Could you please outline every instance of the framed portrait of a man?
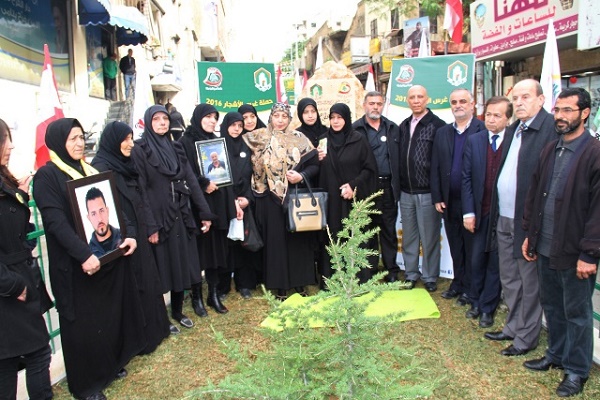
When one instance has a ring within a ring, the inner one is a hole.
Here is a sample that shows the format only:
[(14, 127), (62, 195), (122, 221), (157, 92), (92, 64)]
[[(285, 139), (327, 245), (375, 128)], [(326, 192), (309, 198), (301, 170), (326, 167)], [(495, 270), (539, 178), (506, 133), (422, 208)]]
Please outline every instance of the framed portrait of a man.
[(210, 140), (195, 142), (197, 152), (199, 168), (201, 175), (211, 180), (219, 187), (230, 185), (233, 183), (228, 154), (224, 137)]
[(99, 258), (101, 265), (105, 264), (121, 256), (126, 250), (118, 248), (126, 236), (126, 228), (120, 208), (118, 194), (112, 171), (106, 171), (98, 174), (67, 182), (67, 188), (76, 229), (79, 236), (88, 244), (94, 255)]

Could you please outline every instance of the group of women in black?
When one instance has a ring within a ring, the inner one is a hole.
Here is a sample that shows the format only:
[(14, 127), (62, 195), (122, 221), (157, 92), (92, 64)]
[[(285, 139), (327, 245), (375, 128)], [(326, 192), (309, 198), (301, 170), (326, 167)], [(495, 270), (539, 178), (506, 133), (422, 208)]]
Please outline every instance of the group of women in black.
[[(231, 279), (242, 298), (249, 298), (259, 282), (283, 300), (291, 289), (305, 295), (305, 287), (333, 275), (324, 249), (326, 237), (308, 233), (288, 233), (285, 222), (285, 199), (292, 185), (322, 186), (329, 194), (328, 222), (333, 235), (341, 229), (341, 220), (347, 217), (354, 197), (363, 198), (375, 191), (376, 165), (367, 140), (352, 130), (349, 106), (335, 103), (330, 111), (331, 128), (322, 125), (315, 100), (306, 98), (297, 105), (301, 127), (290, 129), (292, 115), (287, 104), (275, 103), (266, 126), (249, 103), (225, 115), (220, 126), (220, 136), (225, 138), (233, 184), (220, 187), (200, 170), (195, 142), (216, 139), (215, 129), (220, 115), (212, 105), (198, 104), (182, 137), (175, 142), (170, 135), (170, 115), (162, 105), (151, 106), (145, 113), (143, 137), (134, 143), (132, 129), (122, 122), (110, 122), (104, 129), (97, 154), (90, 165), (85, 162), (83, 128), (76, 119), (64, 118), (49, 124), (46, 135), (51, 161), (37, 171), (33, 183), (33, 194), (41, 213), (48, 247), (50, 279), (60, 321), (62, 345), (69, 389), (77, 399), (104, 399), (104, 390), (113, 380), (126, 375), (125, 366), (134, 355), (151, 353), (169, 335), (180, 331), (169, 319), (162, 294), (170, 292), (172, 319), (189, 329), (194, 322), (183, 313), (184, 291), (189, 290), (195, 315), (207, 316), (202, 290), (203, 274), (207, 284), (206, 304), (220, 314), (229, 312), (222, 299), (231, 290)], [(14, 242), (0, 241), (0, 307), (15, 315), (0, 322), (9, 326), (13, 320), (29, 320), (27, 332), (10, 331), (8, 343), (0, 343), (0, 391), (13, 390), (18, 360), (31, 360), (28, 367), (50, 361), (48, 338), (42, 315), (48, 308), (44, 286), (33, 283), (31, 250), (23, 238), (28, 226), (27, 190), (7, 170), (4, 154), (10, 154), (10, 131), (0, 120), (0, 147), (2, 154), (0, 205), (0, 230), (15, 237)], [(113, 171), (121, 210), (128, 228), (120, 246), (124, 256), (103, 264), (77, 234), (65, 182), (97, 174), (102, 171)], [(265, 245), (261, 252), (251, 252), (227, 237), (230, 219), (243, 219), (245, 212), (252, 215)], [(51, 398), (48, 373), (28, 379), (28, 390), (47, 394), (37, 398)], [(3, 218), (8, 211), (14, 219)], [(318, 148), (321, 138), (327, 141)]]

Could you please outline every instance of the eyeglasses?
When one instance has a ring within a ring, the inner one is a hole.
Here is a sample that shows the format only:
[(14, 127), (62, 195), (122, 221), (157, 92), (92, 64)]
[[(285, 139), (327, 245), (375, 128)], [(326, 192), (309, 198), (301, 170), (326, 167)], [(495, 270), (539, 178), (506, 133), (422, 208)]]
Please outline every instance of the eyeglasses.
[(554, 114), (562, 113), (566, 114), (570, 114), (576, 111), (580, 111), (582, 109), (573, 109), (569, 107), (562, 108), (558, 107), (554, 107), (553, 110)]

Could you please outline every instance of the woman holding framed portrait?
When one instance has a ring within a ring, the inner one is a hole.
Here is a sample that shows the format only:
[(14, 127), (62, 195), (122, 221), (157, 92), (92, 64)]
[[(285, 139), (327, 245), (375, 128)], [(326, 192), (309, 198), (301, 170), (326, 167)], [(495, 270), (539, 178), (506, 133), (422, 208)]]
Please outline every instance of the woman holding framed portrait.
[[(183, 313), (184, 290), (191, 288), (193, 292), (201, 285), (202, 277), (196, 239), (197, 234), (207, 234), (210, 230), (214, 216), (211, 212), (191, 168), (192, 161), (189, 161), (181, 144), (173, 141), (169, 138), (170, 117), (164, 106), (154, 105), (147, 109), (144, 116), (145, 126), (143, 136), (132, 149), (131, 156), (138, 174), (138, 181), (146, 214), (145, 220), (147, 225), (146, 235), (153, 246), (160, 275), (164, 290), (171, 292), (171, 317), (184, 327), (189, 328), (193, 326), (192, 320)], [(190, 202), (198, 212), (194, 214), (191, 209)]]
[[(206, 104), (199, 104), (195, 108), (189, 125), (180, 141), (184, 148), (188, 159), (198, 161), (191, 163), (193, 171), (204, 194), (211, 210), (217, 217), (210, 232), (197, 238), (198, 247), (200, 252), (201, 264), (204, 271), (208, 286), (207, 304), (220, 314), (227, 313), (228, 309), (222, 302), (221, 297), (230, 291), (230, 278), (232, 271), (228, 264), (227, 256), (228, 252), (228, 241), (227, 237), (229, 222), (232, 218), (242, 219), (243, 213), (237, 203), (228, 179), (229, 186), (219, 186), (216, 181), (217, 175), (212, 175), (213, 169), (230, 171), (230, 165), (223, 139), (221, 146), (215, 148), (202, 146), (207, 143), (217, 144), (213, 141), (219, 138), (214, 134), (219, 114), (214, 106)], [(192, 291), (193, 304), (195, 312), (200, 316), (207, 316), (202, 301), (202, 291)], [(209, 165), (204, 168), (205, 163)]]
[[(45, 139), (52, 160), (36, 172), (33, 183), (33, 195), (41, 214), (46, 236), (51, 286), (55, 297), (61, 332), (61, 341), (69, 389), (74, 397), (84, 399), (93, 395), (97, 399), (104, 399), (103, 391), (115, 378), (126, 376), (125, 365), (146, 346), (143, 315), (138, 292), (130, 289), (136, 285), (133, 270), (127, 267), (127, 257), (119, 257), (102, 266), (87, 241), (78, 234), (70, 195), (66, 182), (74, 180), (83, 180), (97, 174), (97, 170), (83, 161), (85, 144), (83, 128), (77, 119), (63, 118), (48, 124)], [(135, 251), (137, 243), (134, 238), (125, 237), (120, 247), (128, 257)]]
[[(132, 128), (122, 122), (116, 121), (108, 124), (104, 129), (100, 138), (98, 151), (92, 162), (92, 166), (101, 171), (112, 171), (115, 177), (121, 208), (129, 221), (135, 228), (135, 234), (142, 238), (146, 235), (147, 227), (141, 194), (142, 190), (138, 182), (138, 175), (131, 157), (131, 152), (134, 146)], [(142, 303), (146, 325), (147, 346), (142, 350), (141, 354), (147, 354), (153, 352), (162, 341), (170, 332), (170, 324), (163, 296), (164, 292), (154, 254), (150, 244), (147, 240), (138, 240), (138, 247), (136, 251), (130, 258), (130, 262), (135, 272), (137, 285)]]

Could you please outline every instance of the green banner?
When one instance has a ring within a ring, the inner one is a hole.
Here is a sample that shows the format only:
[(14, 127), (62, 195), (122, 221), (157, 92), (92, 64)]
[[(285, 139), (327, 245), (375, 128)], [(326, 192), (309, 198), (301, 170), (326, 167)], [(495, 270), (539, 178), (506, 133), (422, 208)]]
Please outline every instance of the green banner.
[(426, 88), (430, 99), (428, 106), (432, 110), (450, 108), (449, 95), (454, 89), (464, 88), (473, 93), (474, 83), (474, 68), (475, 58), (474, 54), (459, 54), (461, 55), (440, 56), (398, 59), (392, 61), (392, 69), (390, 82), (391, 88), (390, 101), (392, 105), (408, 108), (407, 93), (410, 88), (415, 85), (421, 85)]
[(276, 100), (276, 77), (273, 64), (265, 63), (238, 63), (216, 62), (198, 62), (198, 70), (200, 101), (214, 106), (221, 113), (237, 111), (238, 107), (246, 103), (252, 104), (258, 112), (269, 110)]

